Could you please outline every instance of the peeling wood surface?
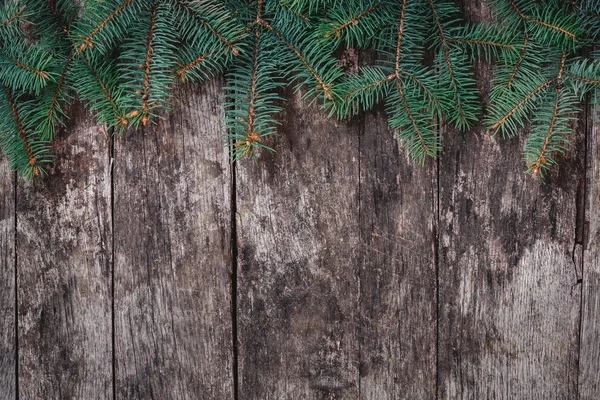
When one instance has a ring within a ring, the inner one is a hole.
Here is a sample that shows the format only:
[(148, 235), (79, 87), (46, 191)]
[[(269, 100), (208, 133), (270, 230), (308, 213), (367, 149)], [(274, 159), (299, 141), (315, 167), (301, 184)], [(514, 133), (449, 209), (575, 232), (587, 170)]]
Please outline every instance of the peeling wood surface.
[(110, 141), (106, 132), (93, 123), (81, 106), (77, 106), (67, 130), (78, 134), (60, 135), (55, 143), (57, 161), (48, 178), (30, 183), (17, 184), (16, 205), (17, 231), (16, 251), (18, 274), (18, 311), (19, 399), (105, 399), (112, 396), (112, 368), (109, 361), (112, 357), (111, 296), (112, 270), (110, 148)]
[(172, 114), (155, 129), (149, 128), (116, 141), (114, 175), (115, 270), (114, 274), (115, 358), (116, 397), (126, 399), (224, 399), (233, 397), (233, 363), (230, 292), (231, 259), (230, 204), (230, 170), (227, 150), (224, 146), (222, 83), (220, 79), (215, 79), (199, 90), (180, 91)]
[(0, 286), (0, 400), (10, 400), (16, 398), (16, 306), (15, 301), (16, 297), (15, 276), (15, 217), (14, 174), (10, 171), (7, 160), (1, 160), (0, 165)]
[[(275, 141), (278, 149), (275, 154), (261, 153), (257, 166), (250, 162), (239, 163), (237, 173), (237, 230), (239, 251), (238, 262), (239, 399), (355, 399), (359, 397), (359, 344), (358, 340), (359, 314), (359, 181), (358, 126), (329, 120), (314, 108), (306, 108), (297, 93), (291, 97), (282, 116), (284, 131)], [(330, 154), (337, 149), (345, 149), (334, 157)]]

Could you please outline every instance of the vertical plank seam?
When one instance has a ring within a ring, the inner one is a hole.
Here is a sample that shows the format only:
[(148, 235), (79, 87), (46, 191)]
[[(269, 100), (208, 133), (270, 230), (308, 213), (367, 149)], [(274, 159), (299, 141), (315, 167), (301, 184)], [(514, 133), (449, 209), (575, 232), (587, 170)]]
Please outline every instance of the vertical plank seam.
[(111, 201), (111, 267), (111, 329), (112, 371), (112, 396), (113, 400), (116, 400), (116, 330), (115, 332), (116, 320), (115, 293), (115, 220), (114, 211), (115, 199), (114, 164), (115, 148), (114, 129), (109, 130), (110, 140), (109, 158), (110, 162), (110, 179)]
[[(439, 399), (439, 369), (440, 321), (440, 286), (439, 277), (440, 265), (439, 250), (440, 242), (439, 238), (440, 216), (440, 163), (439, 158), (435, 160), (436, 172), (436, 184), (435, 205), (435, 215), (434, 238), (434, 253), (435, 273), (436, 287), (435, 291), (436, 301), (436, 331), (435, 354), (435, 396), (436, 400)], [(441, 136), (442, 131), (440, 122), (438, 124), (438, 128)]]
[[(238, 250), (237, 219), (237, 163), (231, 151), (232, 147), (228, 148), (229, 155), (231, 176), (230, 183), (230, 210), (231, 260), (231, 285), (230, 289), (231, 301), (232, 357), (233, 398), (234, 400), (238, 400), (239, 394), (239, 374), (238, 323), (237, 313), (238, 309), (238, 300), (237, 296), (238, 288)], [(230, 138), (230, 146), (234, 146)]]
[(14, 353), (15, 371), (15, 377), (14, 381), (15, 391), (15, 399), (19, 400), (19, 318), (18, 295), (18, 285), (17, 240), (17, 194), (18, 180), (17, 173), (14, 171), (13, 178), (13, 201), (14, 223), (14, 238), (13, 247), (14, 269), (14, 298), (15, 302), (14, 309), (15, 316), (14, 323), (15, 349)]
[[(366, 119), (363, 112), (361, 113), (359, 121), (359, 132), (357, 144), (358, 166), (358, 232), (360, 248), (364, 249), (363, 243), (362, 226), (362, 203), (361, 160), (362, 156), (361, 149), (362, 139), (366, 133)], [(361, 285), (362, 269), (362, 263), (360, 263), (357, 275), (358, 281), (358, 353), (358, 387), (359, 399), (362, 399), (362, 384), (361, 369), (363, 368), (362, 357), (362, 348), (363, 336), (362, 332), (363, 328), (362, 307), (362, 290)], [(358, 63), (360, 66), (360, 59)]]
[[(594, 122), (594, 113), (590, 112), (592, 108), (589, 94), (585, 100), (584, 111), (585, 130), (584, 139), (584, 147), (583, 194), (584, 202), (583, 200), (582, 215), (580, 220), (576, 222), (575, 242), (577, 242), (577, 236), (578, 232), (577, 225), (582, 224), (579, 228), (584, 230), (581, 236), (581, 276), (576, 284), (579, 284), (580, 297), (579, 306), (579, 320), (577, 350), (577, 370), (575, 394), (576, 399), (580, 399), (579, 382), (581, 370), (581, 347), (584, 317), (583, 311), (584, 295), (585, 260), (587, 235), (586, 228), (587, 209), (590, 205), (588, 199), (588, 166), (589, 146), (593, 143), (590, 139), (590, 133), (593, 128)], [(591, 124), (590, 117), (592, 118)]]

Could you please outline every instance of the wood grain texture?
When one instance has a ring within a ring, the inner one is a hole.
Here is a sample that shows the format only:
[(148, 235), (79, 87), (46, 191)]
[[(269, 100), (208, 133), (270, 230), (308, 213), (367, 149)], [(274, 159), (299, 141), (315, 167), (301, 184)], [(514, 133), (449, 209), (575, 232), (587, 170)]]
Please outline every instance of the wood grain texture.
[(116, 141), (114, 181), (115, 267), (115, 331), (116, 387), (117, 399), (233, 399), (233, 387), (230, 281), (231, 268), (230, 195), (231, 177), (223, 126), (222, 79), (216, 78), (199, 89), (178, 90), (174, 109), (157, 129), (147, 128), (140, 132), (131, 132)]
[(55, 143), (56, 163), (49, 176), (30, 183), (19, 182), (17, 190), (17, 237), (19, 340), (19, 399), (106, 399), (112, 397), (111, 282), (111, 216), (110, 140), (108, 136), (80, 106), (75, 106), (66, 133), (61, 133)]
[(15, 198), (14, 191), (15, 175), (9, 168), (7, 160), (2, 159), (0, 163), (0, 400), (16, 400), (16, 327), (15, 280)]
[(240, 399), (354, 399), (359, 397), (358, 322), (359, 200), (358, 135), (357, 120), (347, 124), (330, 120), (314, 106), (309, 108), (297, 93), (291, 96), (282, 117), (281, 135), (268, 143), (277, 147), (277, 153), (261, 152), (257, 164), (247, 160), (239, 163), (237, 171), (237, 228), (239, 249), (238, 266), (238, 303)]
[[(439, 289), (440, 293), (439, 374), (439, 399), (577, 399), (577, 388), (580, 293), (576, 286), (579, 273), (574, 261), (577, 190), (584, 173), (583, 158), (578, 157), (584, 150), (584, 135), (575, 135), (570, 151), (559, 159), (559, 165), (545, 181), (524, 174), (522, 155), (523, 143), (520, 139), (504, 140), (477, 126), (474, 131), (463, 134), (447, 129), (443, 131), (445, 149), (440, 161), (440, 242)], [(488, 14), (482, 3), (469, 0), (466, 4), (467, 14), (478, 20), (485, 19)], [(489, 84), (489, 69), (482, 65), (477, 71), (484, 98)]]
[(437, 224), (437, 169), (434, 160), (428, 160), (425, 167), (417, 165), (408, 158), (405, 148), (400, 148), (394, 133), (388, 128), (386, 115), (381, 112), (365, 114), (364, 130), (360, 137), (360, 222), (362, 259), (360, 272), (361, 346), (361, 398), (366, 400), (375, 399), (431, 399), (436, 397), (436, 324), (437, 312), (436, 291), (435, 228)]
[(581, 237), (584, 251), (582, 285), (581, 334), (579, 373), (579, 394), (581, 400), (594, 400), (600, 398), (600, 136), (599, 111), (597, 108), (595, 113), (587, 119), (588, 125), (586, 186), (587, 190), (586, 213), (581, 224)]

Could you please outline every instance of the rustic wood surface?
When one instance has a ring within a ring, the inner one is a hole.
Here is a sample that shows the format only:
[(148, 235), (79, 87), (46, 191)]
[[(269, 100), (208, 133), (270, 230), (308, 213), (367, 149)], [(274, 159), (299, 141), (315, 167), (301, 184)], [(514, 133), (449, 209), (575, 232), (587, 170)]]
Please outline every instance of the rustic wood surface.
[(7, 160), (1, 160), (0, 165), (0, 274), (0, 400), (10, 400), (16, 397), (16, 308), (15, 241), (15, 213), (14, 174), (10, 171)]
[[(579, 323), (581, 297), (577, 281), (580, 275), (580, 266), (575, 265), (575, 250), (577, 206), (577, 191), (584, 177), (585, 124), (581, 124), (572, 142), (570, 151), (560, 159), (560, 166), (543, 182), (525, 173), (522, 158), (523, 140), (503, 140), (498, 136), (492, 136), (480, 126), (465, 134), (443, 128), (444, 150), (440, 159), (439, 180), (440, 193), (439, 228), (439, 309), (438, 398), (443, 399), (465, 398), (470, 399), (577, 399)], [(489, 18), (489, 12), (481, 1), (466, 2), (465, 12), (468, 18), (479, 20)], [(481, 65), (477, 70), (478, 82), (484, 99), (490, 82), (490, 68)]]
[(360, 299), (361, 321), (359, 338), (361, 346), (361, 399), (435, 399), (437, 306), (436, 291), (436, 250), (437, 196), (436, 163), (430, 159), (423, 168), (411, 162), (389, 128), (383, 112), (366, 114), (360, 138), (360, 228), (361, 238)]
[[(17, 182), (4, 161), (0, 165), (0, 400), (37, 399), (377, 400), (398, 399), (545, 399), (600, 400), (600, 146), (598, 117), (594, 118), (590, 106), (581, 118), (569, 149), (547, 180), (541, 181), (523, 173), (522, 138), (505, 140), (478, 126), (465, 134), (441, 126), (444, 148), (441, 158), (418, 167), (399, 148), (381, 110), (339, 123), (289, 92), (279, 136), (269, 138), (277, 153), (260, 152), (257, 163), (246, 159), (232, 167), (225, 144), (223, 78), (218, 77), (198, 88), (178, 89), (173, 112), (157, 127), (112, 140), (80, 107), (56, 143), (57, 161), (49, 177), (30, 183)], [(462, 4), (469, 19), (489, 20), (489, 12), (480, 1), (470, 0)], [(475, 69), (485, 102), (490, 69), (481, 65)]]
[(172, 114), (155, 129), (149, 128), (116, 140), (114, 175), (114, 230), (115, 270), (114, 274), (115, 362), (116, 397), (130, 399), (224, 399), (233, 397), (233, 339), (231, 317), (230, 284), (232, 260), (230, 223), (231, 177), (227, 150), (224, 146), (222, 84), (220, 79), (215, 79), (198, 90), (179, 91)]
[[(359, 397), (359, 254), (359, 183), (358, 124), (330, 121), (313, 107), (308, 109), (300, 99), (300, 93), (291, 96), (282, 117), (283, 125), (282, 135), (272, 140), (279, 150), (273, 154), (262, 152), (257, 166), (248, 161), (238, 164), (237, 178), (238, 292), (238, 306), (240, 399), (354, 399)], [(330, 157), (335, 150), (337, 157)]]
[(587, 199), (585, 210), (580, 226), (579, 238), (584, 249), (583, 266), (582, 292), (580, 361), (579, 366), (579, 392), (581, 400), (592, 400), (600, 398), (600, 240), (600, 124), (593, 121), (600, 121), (600, 112), (591, 113), (587, 119), (588, 127), (586, 175)]
[(105, 399), (112, 396), (112, 359), (111, 294), (112, 266), (110, 140), (106, 132), (94, 123), (82, 107), (76, 106), (67, 130), (76, 134), (61, 133), (55, 143), (57, 158), (54, 168), (47, 178), (17, 185), (16, 202), (17, 233), (16, 246), (18, 287), (19, 399)]

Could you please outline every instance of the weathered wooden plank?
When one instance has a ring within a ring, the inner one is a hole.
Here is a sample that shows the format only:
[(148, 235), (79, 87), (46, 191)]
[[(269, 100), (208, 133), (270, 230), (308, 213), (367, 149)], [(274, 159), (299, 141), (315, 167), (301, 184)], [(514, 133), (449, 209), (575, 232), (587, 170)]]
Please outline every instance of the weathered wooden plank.
[[(440, 163), (439, 365), (439, 399), (577, 399), (577, 378), (580, 294), (576, 284), (579, 274), (574, 258), (577, 189), (584, 174), (583, 157), (583, 134), (575, 136), (570, 152), (560, 159), (560, 165), (545, 182), (525, 174), (522, 158), (523, 139), (504, 140), (477, 126), (476, 131), (463, 134), (445, 128), (443, 137), (445, 148)], [(474, 19), (484, 19), (489, 15), (483, 5), (475, 0), (466, 2), (468, 14)], [(489, 82), (489, 69), (480, 66), (478, 80), (485, 85)]]
[(16, 327), (15, 258), (15, 215), (14, 174), (10, 171), (7, 160), (3, 159), (0, 163), (0, 400), (16, 400)]
[(594, 400), (600, 398), (600, 210), (600, 125), (597, 121), (599, 117), (597, 108), (595, 113), (587, 119), (588, 126), (587, 145), (587, 172), (586, 177), (587, 199), (584, 217), (580, 223), (579, 235), (584, 249), (582, 287), (581, 342), (580, 347), (579, 380), (579, 394), (581, 400)]
[(198, 89), (181, 90), (176, 93), (174, 109), (157, 129), (149, 128), (137, 133), (131, 132), (116, 142), (114, 182), (115, 268), (115, 322), (116, 392), (118, 398), (134, 399), (233, 399), (232, 334), (230, 292), (231, 258), (230, 209), (230, 169), (223, 128), (222, 79), (215, 79)]
[(57, 156), (54, 168), (48, 177), (29, 183), (19, 182), (17, 189), (17, 247), (19, 338), (19, 397), (25, 399), (106, 399), (112, 396), (111, 290), (111, 195), (110, 140), (105, 131), (95, 123), (80, 105), (71, 112), (72, 119), (65, 133), (61, 133), (55, 143)]
[(435, 162), (429, 160), (425, 167), (418, 166), (407, 157), (405, 149), (399, 149), (398, 142), (389, 128), (384, 113), (366, 114), (364, 131), (360, 138), (360, 226), (363, 257), (360, 271), (361, 307), (361, 399), (431, 399), (436, 397), (436, 330), (437, 324), (435, 239), (437, 220), (437, 170)]
[(282, 117), (281, 135), (270, 142), (278, 151), (273, 154), (261, 151), (257, 164), (245, 159), (237, 165), (237, 229), (239, 249), (238, 278), (238, 303), (240, 399), (353, 399), (359, 397), (358, 355), (359, 225), (358, 121), (346, 124), (330, 120), (314, 106), (308, 107), (299, 94), (291, 95)]

